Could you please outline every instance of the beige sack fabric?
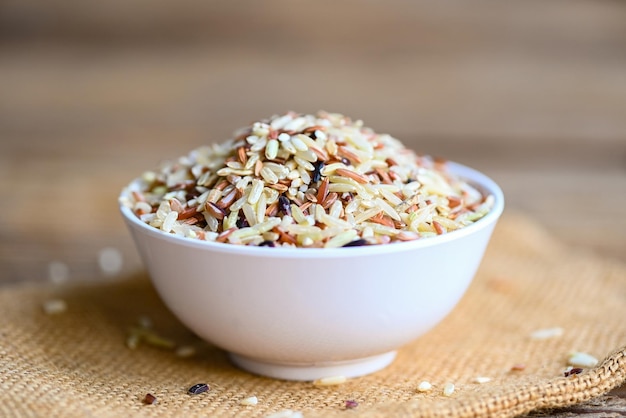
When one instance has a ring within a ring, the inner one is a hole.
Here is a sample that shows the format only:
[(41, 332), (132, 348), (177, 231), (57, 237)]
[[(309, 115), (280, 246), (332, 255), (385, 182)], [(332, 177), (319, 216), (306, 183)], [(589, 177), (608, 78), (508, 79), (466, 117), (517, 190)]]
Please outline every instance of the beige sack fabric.
[[(526, 218), (508, 214), (499, 223), (478, 275), (460, 304), (446, 320), (428, 334), (400, 350), (396, 361), (383, 371), (335, 386), (319, 387), (306, 382), (287, 382), (254, 376), (233, 367), (222, 351), (200, 342), (173, 319), (143, 276), (113, 282), (69, 287), (13, 286), (0, 290), (0, 416), (127, 417), (263, 417), (286, 409), (303, 412), (304, 417), (356, 416), (361, 417), (427, 417), (514, 416), (539, 408), (566, 406), (601, 395), (626, 381), (626, 266), (562, 246)], [(175, 350), (142, 344), (133, 350), (126, 347), (127, 332), (143, 315), (151, 318), (155, 332), (181, 345), (196, 345), (196, 356), (185, 358), (175, 355)], [(596, 368), (585, 368), (580, 374), (564, 377), (568, 356), (573, 350), (591, 354), (602, 361)], [(45, 315), (41, 304), (56, 297), (67, 302), (67, 311)], [(546, 339), (531, 339), (533, 331), (561, 327), (562, 333)], [(186, 394), (188, 387), (201, 382), (211, 385), (209, 392), (194, 396)], [(429, 381), (433, 387), (428, 393), (415, 391), (421, 381)], [(256, 406), (242, 406), (239, 401), (255, 395), (259, 400)], [(147, 393), (157, 396), (157, 404), (146, 405), (141, 402)], [(442, 391), (447, 382), (456, 385), (452, 396), (443, 396)], [(345, 400), (357, 401), (358, 406), (346, 412)], [(476, 377), (491, 378), (487, 383), (476, 383)]]

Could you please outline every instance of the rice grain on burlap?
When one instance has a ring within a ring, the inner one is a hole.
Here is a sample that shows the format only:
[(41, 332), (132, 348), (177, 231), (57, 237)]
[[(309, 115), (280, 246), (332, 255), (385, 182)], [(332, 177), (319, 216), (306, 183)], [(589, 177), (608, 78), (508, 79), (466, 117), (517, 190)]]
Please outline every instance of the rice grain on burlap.
[[(261, 417), (285, 409), (303, 412), (305, 417), (348, 416), (371, 417), (407, 416), (449, 417), (490, 416), (512, 417), (538, 408), (566, 406), (601, 395), (626, 381), (626, 325), (626, 265), (562, 246), (531, 222), (520, 216), (507, 215), (500, 222), (476, 279), (457, 308), (443, 323), (421, 338), (401, 349), (395, 362), (386, 370), (333, 387), (316, 387), (306, 382), (286, 382), (254, 376), (232, 367), (222, 351), (201, 343), (197, 357), (182, 359), (167, 350), (146, 346), (131, 350), (125, 346), (126, 333), (140, 315), (148, 315), (160, 333), (182, 344), (198, 342), (165, 309), (146, 278), (141, 276), (108, 283), (60, 288), (28, 286), (5, 288), (0, 293), (0, 416), (136, 417)], [(562, 375), (570, 350), (584, 351), (606, 361), (597, 367), (567, 378)], [(53, 296), (67, 300), (68, 311), (57, 315), (44, 315), (40, 304)], [(558, 326), (565, 330), (561, 337), (538, 341), (528, 338), (531, 331)], [(188, 387), (200, 382), (210, 383), (211, 391), (194, 397), (185, 394)], [(425, 379), (434, 385), (430, 393), (416, 393), (416, 386)], [(440, 395), (447, 381), (457, 385), (452, 398)], [(253, 395), (260, 399), (257, 406), (240, 406), (240, 400)], [(157, 395), (157, 405), (144, 405), (141, 401), (147, 392)], [(345, 400), (358, 401), (357, 409), (344, 411)], [(490, 383), (472, 383), (477, 376), (491, 377)], [(524, 371), (510, 371), (513, 364), (526, 364)]]

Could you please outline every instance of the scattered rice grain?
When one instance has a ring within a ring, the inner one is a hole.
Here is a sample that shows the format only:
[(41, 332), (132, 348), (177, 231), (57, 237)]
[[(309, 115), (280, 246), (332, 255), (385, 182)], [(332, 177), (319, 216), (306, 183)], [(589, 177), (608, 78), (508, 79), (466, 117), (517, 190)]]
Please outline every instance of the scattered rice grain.
[(155, 332), (149, 331), (144, 331), (141, 335), (141, 340), (147, 344), (159, 348), (167, 349), (169, 350), (175, 348), (175, 342), (172, 340), (159, 335)]
[(567, 377), (582, 373), (584, 369), (579, 367), (575, 367), (569, 366), (564, 372), (564, 377)]
[(353, 400), (346, 400), (345, 403), (345, 408), (348, 409), (353, 409), (357, 407), (359, 405), (357, 401)]
[(432, 389), (432, 385), (430, 382), (426, 381), (422, 381), (417, 387), (417, 391), (420, 392), (427, 392), (431, 390)]
[(526, 365), (522, 363), (516, 363), (518, 364), (514, 364), (511, 368), (511, 371), (516, 372), (524, 371), (526, 369)]
[(205, 383), (199, 383), (190, 387), (187, 392), (190, 395), (196, 395), (209, 391), (210, 389), (209, 385)]
[(318, 386), (328, 386), (339, 385), (345, 383), (348, 379), (344, 376), (331, 376), (333, 377), (329, 377), (318, 379), (314, 381), (313, 380), (313, 385)]
[(114, 276), (120, 273), (122, 269), (123, 263), (123, 258), (121, 252), (115, 248), (108, 247), (101, 250), (98, 255), (98, 265), (102, 273), (107, 276)]
[(243, 406), (254, 406), (258, 404), (258, 399), (256, 396), (252, 396), (241, 400), (239, 403)]
[(443, 390), (442, 392), (444, 396), (450, 397), (455, 391), (455, 385), (452, 383), (446, 383), (444, 386)]
[(265, 418), (303, 418), (303, 414), (302, 413), (298, 411), (294, 411), (290, 409), (285, 409), (269, 415), (265, 416)]
[(530, 334), (530, 338), (534, 340), (543, 340), (562, 336), (564, 331), (563, 328), (557, 327), (541, 329), (535, 331)]
[(58, 261), (53, 261), (48, 264), (48, 277), (49, 281), (55, 284), (61, 284), (67, 282), (69, 278), (69, 267), (65, 263)]
[(154, 395), (150, 393), (147, 393), (144, 397), (142, 401), (144, 404), (148, 405), (152, 405), (157, 403), (157, 397)]
[(54, 315), (62, 313), (67, 310), (67, 304), (64, 300), (60, 299), (51, 299), (44, 302), (42, 306), (44, 313), (48, 315)]
[(599, 360), (593, 356), (587, 353), (581, 352), (573, 352), (569, 354), (568, 360), (568, 364), (575, 367), (586, 367), (588, 368), (596, 366), (599, 362)]
[(195, 347), (191, 346), (180, 346), (176, 349), (175, 353), (177, 357), (185, 358), (194, 357), (197, 351)]

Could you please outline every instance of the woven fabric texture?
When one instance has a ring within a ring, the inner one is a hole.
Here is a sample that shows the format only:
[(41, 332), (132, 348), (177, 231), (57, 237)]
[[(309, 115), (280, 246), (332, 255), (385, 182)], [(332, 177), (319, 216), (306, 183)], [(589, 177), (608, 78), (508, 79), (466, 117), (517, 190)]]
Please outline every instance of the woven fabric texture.
[[(507, 214), (498, 226), (475, 281), (453, 313), (431, 332), (401, 349), (395, 362), (383, 371), (335, 386), (319, 387), (307, 382), (288, 382), (254, 376), (231, 366), (223, 352), (199, 341), (170, 315), (144, 275), (94, 285), (6, 287), (0, 291), (0, 416), (127, 417), (263, 417), (285, 409), (302, 412), (305, 417), (357, 416), (362, 417), (459, 417), (486, 416), (513, 417), (536, 409), (572, 405), (603, 394), (626, 381), (626, 265), (561, 245), (525, 217)], [(134, 349), (126, 348), (127, 331), (144, 315), (151, 319), (155, 331), (180, 345), (194, 345), (198, 350), (194, 357), (180, 358), (173, 350), (143, 344)], [(568, 377), (563, 374), (571, 350), (589, 353), (601, 360), (598, 366)], [(42, 312), (43, 302), (57, 297), (67, 301), (67, 311), (52, 315)], [(562, 327), (562, 336), (540, 340), (529, 338), (533, 330)], [(207, 382), (211, 390), (193, 397), (186, 393), (191, 384)], [(457, 388), (450, 397), (442, 396), (443, 386), (450, 381)], [(243, 406), (238, 403), (251, 395), (259, 398), (257, 406)], [(422, 380), (433, 384), (432, 391), (423, 393), (415, 391)], [(157, 403), (149, 406), (141, 402), (147, 392), (157, 396)], [(355, 400), (359, 406), (346, 412), (345, 400)], [(488, 383), (474, 383), (478, 376), (492, 378)], [(514, 365), (525, 364), (524, 370), (511, 370)]]

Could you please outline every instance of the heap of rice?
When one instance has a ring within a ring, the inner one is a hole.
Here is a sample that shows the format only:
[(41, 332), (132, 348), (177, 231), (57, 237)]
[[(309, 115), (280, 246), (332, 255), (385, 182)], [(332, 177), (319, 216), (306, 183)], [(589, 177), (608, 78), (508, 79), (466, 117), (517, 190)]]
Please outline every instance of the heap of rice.
[(362, 123), (339, 114), (319, 112), (315, 115), (289, 113), (256, 122), (236, 132), (233, 138), (223, 143), (198, 148), (177, 160), (163, 164), (158, 170), (146, 172), (126, 188), (120, 203), (130, 208), (144, 222), (165, 232), (190, 238), (231, 244), (322, 248), (390, 243), (415, 240), (447, 233), (470, 225), (486, 215), (493, 205), (493, 196), (486, 196), (466, 182), (447, 171), (446, 163), (427, 156), (417, 155), (392, 136), (376, 133)]

